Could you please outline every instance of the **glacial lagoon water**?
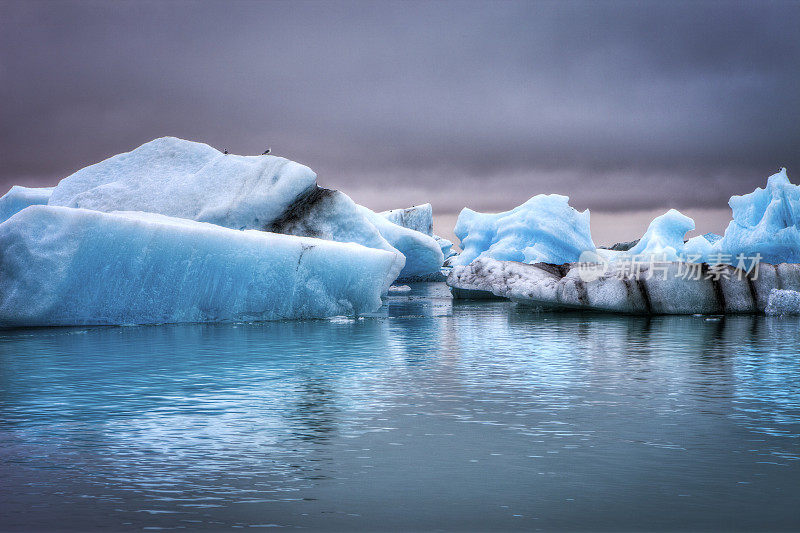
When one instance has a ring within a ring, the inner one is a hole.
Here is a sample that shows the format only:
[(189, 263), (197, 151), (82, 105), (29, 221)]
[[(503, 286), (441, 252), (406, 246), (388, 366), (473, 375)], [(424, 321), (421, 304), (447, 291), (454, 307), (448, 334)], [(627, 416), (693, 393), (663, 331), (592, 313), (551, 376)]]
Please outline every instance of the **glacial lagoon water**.
[(311, 528), (349, 530), (800, 530), (800, 319), (770, 317), (631, 317), (575, 313), (538, 313), (507, 302), (453, 302), (444, 284), (417, 284), (410, 293), (392, 295), (379, 313), (363, 318), (245, 324), (0, 330), (0, 530), (13, 530)]

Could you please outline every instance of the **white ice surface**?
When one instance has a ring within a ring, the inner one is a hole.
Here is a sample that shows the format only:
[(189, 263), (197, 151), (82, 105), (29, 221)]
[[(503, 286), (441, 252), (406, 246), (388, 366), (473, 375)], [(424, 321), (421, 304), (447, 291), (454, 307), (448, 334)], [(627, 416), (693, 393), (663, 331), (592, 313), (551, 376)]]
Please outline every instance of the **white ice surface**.
[(216, 224), (235, 229), (260, 229), (281, 215), (298, 196), (316, 186), (316, 174), (308, 167), (281, 157), (227, 155), (206, 144), (166, 137), (153, 140), (127, 153), (123, 153), (82, 169), (62, 180), (53, 192), (48, 204), (104, 211), (143, 211)]

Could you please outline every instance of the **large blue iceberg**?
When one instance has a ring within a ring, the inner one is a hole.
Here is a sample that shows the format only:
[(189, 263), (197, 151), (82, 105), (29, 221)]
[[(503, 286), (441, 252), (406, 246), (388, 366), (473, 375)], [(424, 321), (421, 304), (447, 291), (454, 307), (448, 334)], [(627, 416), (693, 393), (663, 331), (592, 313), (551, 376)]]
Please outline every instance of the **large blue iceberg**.
[(760, 254), (762, 260), (769, 263), (800, 263), (800, 186), (794, 185), (788, 179), (786, 169), (782, 168), (779, 172), (769, 177), (765, 189), (758, 188), (751, 193), (739, 196), (732, 196), (729, 201), (733, 214), (733, 219), (729, 224), (722, 238), (714, 244), (712, 253), (735, 257), (739, 255), (750, 256)]
[(443, 260), (440, 247), (431, 236), (397, 226), (364, 207), (356, 205), (347, 195), (337, 191), (318, 187), (315, 173), (308, 167), (281, 157), (268, 155), (244, 156), (225, 154), (208, 145), (165, 136), (149, 142), (130, 152), (117, 155), (81, 170), (62, 180), (52, 192), (48, 205), (82, 208), (106, 212), (119, 211), (142, 211), (210, 223), (238, 230), (251, 229), (361, 244), (367, 247), (391, 251), (399, 250), (407, 259), (401, 278), (416, 276), (440, 270)]
[(350, 244), (257, 231), (239, 231), (211, 224), (147, 213), (112, 213), (53, 206), (29, 206), (0, 225), (0, 326), (24, 326), (244, 321), (348, 315), (374, 311), (381, 306), (381, 298), (404, 265), (399, 253)]
[(568, 205), (569, 197), (553, 194), (535, 196), (513, 210), (496, 214), (479, 213), (466, 208), (461, 211), (455, 229), (456, 236), (460, 239), (463, 252), (452, 260), (453, 265), (466, 265), (479, 257), (533, 263), (543, 262), (557, 264), (578, 261), (582, 253), (596, 249), (590, 234), (590, 214), (588, 210), (580, 212)]

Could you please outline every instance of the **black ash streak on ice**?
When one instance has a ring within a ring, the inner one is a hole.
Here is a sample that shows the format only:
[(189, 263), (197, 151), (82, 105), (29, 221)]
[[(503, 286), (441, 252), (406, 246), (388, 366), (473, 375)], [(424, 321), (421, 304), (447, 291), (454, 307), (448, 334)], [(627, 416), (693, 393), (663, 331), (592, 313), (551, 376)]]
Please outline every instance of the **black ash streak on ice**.
[(638, 315), (683, 314), (701, 314), (708, 315), (770, 313), (769, 309), (782, 304), (771, 297), (775, 289), (796, 293), (800, 287), (800, 266), (795, 263), (770, 264), (761, 262), (757, 271), (752, 272), (727, 265), (720, 276), (713, 276), (710, 265), (701, 263), (698, 278), (683, 278), (675, 275), (675, 263), (661, 263), (670, 266), (669, 275), (648, 274), (646, 267), (636, 276), (620, 276), (618, 272), (608, 272), (596, 279), (590, 280), (569, 274), (581, 270), (578, 263), (556, 265), (545, 263), (528, 264), (514, 261), (499, 261), (488, 258), (478, 258), (466, 266), (454, 268), (448, 276), (447, 283), (453, 290), (455, 299), (484, 299), (496, 296), (534, 307), (557, 310), (580, 309)]
[(358, 202), (379, 210), (432, 201), (436, 213), (453, 213), (465, 205), (481, 210), (504, 210), (535, 194), (556, 192), (570, 195), (573, 206), (598, 210), (705, 207), (724, 208), (729, 195), (752, 190), (783, 164), (794, 178), (800, 170), (800, 107), (795, 104), (800, 88), (800, 33), (800, 3), (485, 3), (291, 2), (249, 3), (51, 3), (0, 1), (0, 98), (0, 189), (16, 184), (51, 185), (79, 168), (166, 134), (197, 140), (237, 153), (260, 154), (266, 146), (319, 172), (321, 185), (345, 191)]
[(313, 216), (315, 212), (324, 213), (328, 210), (327, 205), (338, 192), (333, 190), (315, 186), (294, 199), (288, 206), (285, 211), (274, 220), (264, 226), (263, 231), (322, 238), (322, 233), (313, 225)]

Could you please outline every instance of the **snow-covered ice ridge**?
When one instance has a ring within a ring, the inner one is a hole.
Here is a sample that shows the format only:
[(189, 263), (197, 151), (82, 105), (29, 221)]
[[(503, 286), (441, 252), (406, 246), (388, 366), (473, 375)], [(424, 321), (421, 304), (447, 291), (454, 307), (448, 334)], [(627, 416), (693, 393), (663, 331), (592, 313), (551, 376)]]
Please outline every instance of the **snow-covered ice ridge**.
[(444, 259), (440, 246), (431, 236), (395, 224), (364, 207), (356, 204), (342, 192), (318, 187), (315, 173), (304, 165), (273, 155), (243, 156), (223, 153), (208, 145), (165, 136), (149, 142), (128, 153), (123, 153), (82, 169), (61, 181), (52, 192), (47, 204), (107, 212), (118, 211), (143, 211), (208, 223), (239, 230), (253, 229), (284, 234), (313, 237), (340, 242), (354, 242), (372, 248), (402, 253), (406, 260), (401, 279), (439, 271)]
[[(794, 291), (800, 290), (800, 264), (760, 264), (757, 276), (728, 265), (715, 266), (720, 274), (710, 275), (707, 263), (694, 265), (700, 270), (700, 277), (685, 276), (686, 263), (677, 262), (655, 263), (643, 266), (637, 273), (624, 276), (615, 271), (605, 272), (595, 279), (586, 282), (586, 265), (576, 263), (557, 265), (543, 263), (533, 264), (484, 258), (479, 258), (468, 265), (453, 268), (447, 279), (455, 297), (485, 296), (489, 294), (545, 309), (585, 309), (637, 314), (689, 314), (764, 313), (770, 300), (770, 292), (775, 288)], [(659, 271), (648, 274), (650, 267)]]
[(289, 318), (312, 318), (373, 312), (381, 306), (381, 297), (403, 267), (402, 257), (393, 252), (350, 244), (250, 230), (242, 231), (206, 223), (142, 212), (107, 213), (83, 209), (36, 205), (22, 210), (0, 225), (0, 326), (27, 326), (129, 324), (266, 320)]

